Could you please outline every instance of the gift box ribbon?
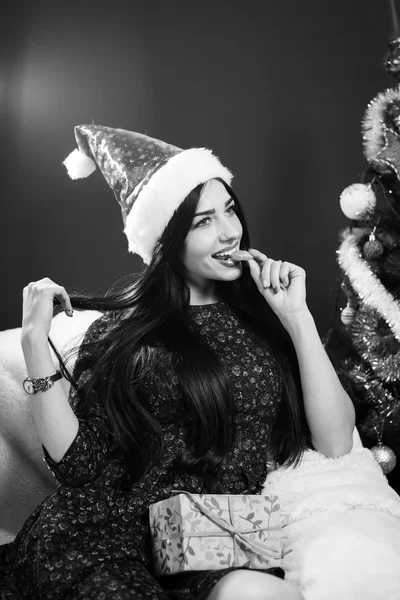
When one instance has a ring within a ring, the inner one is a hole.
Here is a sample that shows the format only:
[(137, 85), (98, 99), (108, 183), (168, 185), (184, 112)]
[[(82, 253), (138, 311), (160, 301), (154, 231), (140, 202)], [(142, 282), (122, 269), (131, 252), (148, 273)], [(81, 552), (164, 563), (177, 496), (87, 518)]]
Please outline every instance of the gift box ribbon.
[[(283, 557), (282, 552), (273, 547), (250, 540), (245, 537), (245, 534), (254, 533), (259, 531), (272, 530), (281, 530), (281, 526), (271, 527), (260, 527), (253, 529), (238, 531), (233, 524), (233, 504), (231, 499), (228, 494), (228, 507), (231, 523), (229, 523), (210, 510), (200, 502), (195, 499), (191, 493), (184, 491), (175, 493), (184, 493), (190, 500), (195, 507), (212, 522), (221, 528), (222, 532), (206, 532), (208, 537), (214, 536), (219, 537), (223, 535), (232, 537), (234, 542), (234, 567), (236, 559), (236, 551), (240, 541), (245, 548), (255, 554), (264, 559), (279, 558)], [(175, 533), (164, 536), (159, 539), (163, 540), (172, 539), (182, 537), (182, 533)], [(204, 537), (205, 534), (201, 532), (192, 532), (188, 537)]]

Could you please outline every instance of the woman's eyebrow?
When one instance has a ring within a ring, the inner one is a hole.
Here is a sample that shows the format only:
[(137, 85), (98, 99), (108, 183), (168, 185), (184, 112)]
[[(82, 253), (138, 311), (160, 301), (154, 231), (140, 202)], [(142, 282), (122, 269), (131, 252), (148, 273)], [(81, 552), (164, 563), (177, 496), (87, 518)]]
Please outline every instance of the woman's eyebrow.
[[(197, 213), (193, 216), (196, 216), (194, 217), (202, 215), (211, 214), (215, 213), (215, 209), (212, 209), (210, 210)], [(229, 198), (225, 203), (225, 207), (227, 207), (233, 199), (234, 198)]]

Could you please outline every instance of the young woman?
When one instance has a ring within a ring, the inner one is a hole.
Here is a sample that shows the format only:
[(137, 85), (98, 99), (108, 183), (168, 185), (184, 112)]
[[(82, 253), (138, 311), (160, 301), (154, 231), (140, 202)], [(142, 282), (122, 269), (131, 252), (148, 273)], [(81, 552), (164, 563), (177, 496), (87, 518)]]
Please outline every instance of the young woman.
[[(47, 278), (30, 284), (24, 289), (22, 344), (29, 378), (34, 382), (54, 373), (48, 340), (55, 299), (70, 316), (74, 308), (94, 308), (104, 313), (90, 327), (81, 346), (72, 377), (63, 369), (72, 384), (69, 400), (56, 380), (32, 396), (32, 411), (47, 462), (61, 485), (30, 516), (14, 541), (0, 550), (0, 598), (145, 599), (243, 600), (302, 599), (300, 591), (284, 580), (284, 570), (272, 567), (263, 571), (232, 569), (196, 572), (156, 578), (152, 573), (148, 506), (181, 489), (196, 493), (259, 494), (267, 474), (266, 456), (273, 454), (277, 464), (297, 464), (307, 446), (333, 457), (350, 452), (355, 412), (324, 351), (306, 301), (304, 269), (291, 263), (274, 260), (249, 246), (249, 236), (238, 198), (218, 174), (198, 184), (173, 206), (166, 225), (151, 247), (148, 265), (121, 288), (116, 288), (104, 298), (70, 297), (64, 288)], [(237, 249), (248, 250), (253, 258), (246, 263), (228, 258)], [(104, 166), (97, 153), (77, 136), (86, 153)], [(149, 222), (146, 240), (152, 235), (153, 222)], [(135, 213), (143, 227), (143, 213)], [(128, 239), (138, 244), (133, 232)], [(132, 142), (125, 148), (138, 150)]]

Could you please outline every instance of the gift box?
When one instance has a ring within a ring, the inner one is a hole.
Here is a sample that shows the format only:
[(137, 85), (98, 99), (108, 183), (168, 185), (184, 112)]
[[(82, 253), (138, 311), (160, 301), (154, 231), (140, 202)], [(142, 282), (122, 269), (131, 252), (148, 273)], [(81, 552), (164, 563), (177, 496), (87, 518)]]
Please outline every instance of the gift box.
[(265, 495), (225, 495), (191, 494), (187, 492), (181, 492), (149, 506), (149, 514), (152, 537), (153, 563), (155, 575), (167, 575), (186, 571), (215, 570), (233, 567), (246, 567), (252, 569), (262, 569), (281, 566), (282, 556), (282, 532), (278, 497)]

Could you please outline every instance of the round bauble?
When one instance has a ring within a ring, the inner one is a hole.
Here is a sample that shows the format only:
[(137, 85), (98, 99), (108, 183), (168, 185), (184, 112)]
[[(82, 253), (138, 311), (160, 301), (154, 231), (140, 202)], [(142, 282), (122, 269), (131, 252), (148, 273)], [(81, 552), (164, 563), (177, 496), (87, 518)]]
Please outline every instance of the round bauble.
[(374, 240), (369, 240), (364, 244), (363, 249), (363, 254), (367, 260), (375, 260), (381, 257), (383, 253), (383, 245), (379, 240), (373, 239)]
[(341, 316), (340, 316), (342, 323), (346, 326), (350, 325), (354, 317), (355, 311), (351, 306), (347, 305), (341, 312)]
[(396, 36), (396, 39), (388, 42), (389, 49), (384, 58), (383, 63), (383, 68), (386, 73), (390, 76), (394, 77), (398, 82), (400, 79), (400, 38)]
[(345, 188), (341, 194), (340, 199), (340, 204), (342, 211), (348, 219), (357, 220), (362, 219), (366, 212), (373, 209), (376, 205), (376, 197), (370, 185), (366, 185), (361, 183), (356, 183)]
[(382, 470), (385, 475), (391, 472), (395, 468), (397, 460), (395, 454), (392, 449), (384, 445), (380, 442), (378, 442), (378, 445), (371, 448), (371, 452), (378, 463), (381, 466)]

